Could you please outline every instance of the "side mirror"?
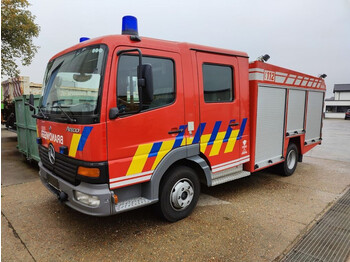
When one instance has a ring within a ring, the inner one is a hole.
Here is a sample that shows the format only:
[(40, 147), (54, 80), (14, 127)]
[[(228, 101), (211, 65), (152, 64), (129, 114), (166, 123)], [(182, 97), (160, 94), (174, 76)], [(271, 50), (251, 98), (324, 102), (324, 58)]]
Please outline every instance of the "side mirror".
[(109, 117), (111, 120), (116, 119), (119, 115), (119, 109), (116, 107), (112, 108), (111, 108), (109, 112)]
[(34, 95), (32, 94), (30, 94), (29, 99), (28, 106), (29, 104), (29, 109), (30, 111), (34, 111), (35, 110), (34, 103)]
[(138, 69), (140, 73), (141, 78), (139, 80), (139, 86), (141, 86), (142, 98), (142, 103), (149, 104), (153, 101), (153, 79), (152, 66), (149, 64), (138, 65)]

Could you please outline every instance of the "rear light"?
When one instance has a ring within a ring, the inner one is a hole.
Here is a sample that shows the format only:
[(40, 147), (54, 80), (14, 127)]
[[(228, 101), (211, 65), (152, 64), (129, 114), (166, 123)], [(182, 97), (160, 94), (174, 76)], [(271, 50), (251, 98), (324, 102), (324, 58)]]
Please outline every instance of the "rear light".
[(94, 178), (98, 178), (100, 175), (100, 170), (97, 168), (90, 168), (79, 166), (77, 174), (82, 176)]
[(100, 205), (100, 201), (97, 196), (94, 196), (83, 193), (79, 191), (74, 191), (74, 195), (76, 200), (89, 206), (94, 207), (98, 207)]

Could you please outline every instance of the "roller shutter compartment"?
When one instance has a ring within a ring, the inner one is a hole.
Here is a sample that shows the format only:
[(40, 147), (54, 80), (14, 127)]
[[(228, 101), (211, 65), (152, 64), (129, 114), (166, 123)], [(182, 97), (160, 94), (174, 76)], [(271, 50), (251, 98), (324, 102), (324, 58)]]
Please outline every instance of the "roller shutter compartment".
[(285, 113), (286, 89), (266, 86), (259, 86), (258, 93), (257, 118), (256, 135), (255, 164), (260, 168), (264, 167), (281, 160), (283, 152), (284, 129)]
[(322, 117), (323, 105), (324, 93), (322, 92), (309, 91), (308, 98), (307, 108), (306, 123), (306, 127), (305, 142), (309, 144), (312, 143), (317, 142), (320, 140), (321, 136), (321, 125)]
[(304, 129), (304, 122), (305, 110), (306, 100), (305, 102), (306, 95), (306, 91), (300, 90), (291, 90), (293, 89), (289, 90), (288, 103), (287, 124), (287, 133), (289, 133), (289, 135), (297, 134), (301, 133)]

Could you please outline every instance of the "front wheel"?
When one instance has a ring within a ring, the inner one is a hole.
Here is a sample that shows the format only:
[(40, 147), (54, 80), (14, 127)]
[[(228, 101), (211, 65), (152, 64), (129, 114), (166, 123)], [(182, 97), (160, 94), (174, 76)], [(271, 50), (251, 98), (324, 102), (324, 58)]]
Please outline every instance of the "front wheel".
[(287, 151), (286, 158), (284, 162), (280, 164), (279, 169), (280, 167), (280, 174), (283, 176), (291, 176), (294, 172), (297, 166), (298, 160), (298, 150), (297, 146), (293, 143), (292, 143), (288, 145)]
[(159, 205), (160, 212), (165, 219), (171, 222), (177, 221), (189, 216), (194, 209), (198, 201), (199, 196), (200, 192), (200, 183), (198, 178), (195, 172), (190, 168), (186, 166), (179, 166), (169, 171), (169, 172), (164, 179), (161, 184), (159, 200)]

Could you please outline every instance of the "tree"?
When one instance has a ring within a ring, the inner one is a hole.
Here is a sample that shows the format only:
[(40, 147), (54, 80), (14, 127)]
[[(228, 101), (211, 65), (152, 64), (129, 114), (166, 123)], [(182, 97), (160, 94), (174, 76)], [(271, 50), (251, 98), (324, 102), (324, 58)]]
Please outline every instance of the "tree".
[(1, 76), (5, 75), (12, 77), (19, 75), (19, 70), (16, 62), (17, 58), (21, 60), (22, 65), (28, 65), (31, 63), (33, 58), (39, 47), (33, 44), (33, 37), (37, 37), (39, 35), (40, 27), (34, 23), (35, 17), (28, 9), (29, 4), (27, 0), (2, 0), (1, 3), (1, 62), (2, 66), (1, 71)]

